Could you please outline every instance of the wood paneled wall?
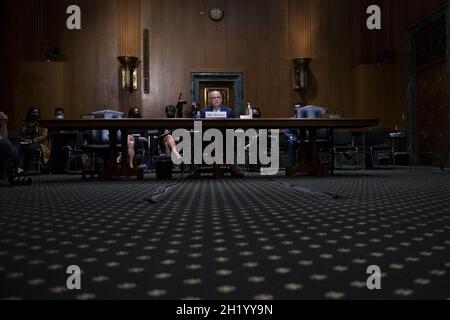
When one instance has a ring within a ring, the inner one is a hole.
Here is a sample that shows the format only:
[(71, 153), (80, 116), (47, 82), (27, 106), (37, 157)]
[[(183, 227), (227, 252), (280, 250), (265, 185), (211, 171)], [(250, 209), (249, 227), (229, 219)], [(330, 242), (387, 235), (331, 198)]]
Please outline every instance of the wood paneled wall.
[[(449, 110), (448, 119), (448, 124), (449, 124), (448, 128), (450, 129), (450, 58), (448, 55), (447, 57), (447, 70), (446, 74), (447, 80), (447, 90), (448, 112)], [(450, 168), (450, 131), (449, 129), (448, 140), (449, 138), (448, 143), (449, 146), (447, 156), (447, 166), (449, 166)], [(448, 47), (447, 54), (450, 54), (450, 32), (448, 32), (448, 41), (447, 43)], [(450, 5), (448, 5), (448, 17), (450, 17)], [(449, 24), (446, 29), (449, 30)]]
[(16, 89), (14, 98), (17, 104), (16, 112), (19, 116), (16, 126), (23, 120), (26, 113), (30, 107), (38, 106), (41, 110), (41, 116), (48, 119), (54, 117), (54, 107), (63, 107), (70, 105), (71, 93), (71, 89), (68, 65), (63, 62), (56, 62), (48, 63), (44, 61), (33, 61), (29, 62), (22, 62), (17, 74), (19, 81)]
[[(331, 110), (340, 110), (342, 114), (350, 116), (354, 114), (354, 78), (353, 71), (357, 64), (355, 51), (359, 42), (352, 31), (354, 22), (352, 12), (357, 2), (352, 0), (332, 1), (327, 0), (235, 1), (228, 1), (215, 4), (201, 0), (186, 1), (178, 0), (165, 1), (151, 1), (151, 11), (143, 14), (143, 23), (151, 26), (151, 47), (152, 91), (151, 96), (143, 100), (147, 115), (162, 115), (162, 107), (167, 104), (176, 102), (178, 92), (189, 93), (189, 70), (199, 71), (203, 70), (232, 71), (239, 70), (244, 72), (244, 100), (260, 107), (266, 117), (290, 116), (292, 103), (298, 100), (298, 94), (292, 91), (292, 59), (299, 56), (311, 56), (313, 60), (311, 68), (315, 85), (310, 96), (311, 103), (325, 105)], [(225, 18), (219, 22), (209, 20), (208, 11), (215, 5), (221, 6), (225, 12)]]
[[(372, 65), (373, 67), (367, 67), (357, 68), (358, 79), (366, 79), (365, 83), (357, 83), (357, 86), (366, 87), (365, 92), (355, 91), (358, 96), (359, 110), (358, 115), (363, 116), (367, 114), (378, 114), (381, 118), (381, 126), (390, 127), (397, 125), (401, 128), (406, 128), (408, 123), (407, 112), (407, 81), (405, 69), (406, 63), (406, 39), (408, 30), (414, 22), (425, 16), (441, 5), (446, 4), (446, 0), (412, 0), (407, 2), (399, 0), (361, 0), (361, 7), (360, 13), (364, 13), (367, 6), (374, 4), (379, 5), (382, 10), (382, 30), (376, 31), (371, 31), (365, 28), (365, 15), (360, 17), (361, 21), (359, 55), (360, 64), (367, 66)], [(392, 54), (392, 58), (388, 65), (376, 68), (376, 52), (388, 49)], [(384, 84), (367, 87), (367, 84), (373, 82), (374, 77)], [(382, 99), (384, 104), (374, 103), (373, 97), (380, 97), (376, 101)]]
[[(141, 6), (141, 0), (117, 0), (117, 37), (118, 43), (117, 56), (124, 56), (128, 55), (132, 56), (141, 57)], [(119, 90), (120, 96), (120, 107), (126, 114), (131, 107), (141, 107), (141, 97), (140, 90), (142, 82), (138, 80), (138, 90), (131, 93), (127, 90)], [(140, 70), (138, 66), (138, 75)]]
[(288, 9), (289, 15), (289, 25), (290, 57), (311, 57), (312, 43), (311, 45), (312, 37), (312, 4), (315, 0), (302, 0), (298, 1), (290, 0)]
[(387, 128), (401, 128), (406, 126), (407, 116), (406, 109), (403, 105), (402, 92), (404, 88), (403, 83), (403, 69), (395, 64), (378, 65), (374, 64), (368, 64), (364, 65), (359, 65), (356, 70), (356, 83), (355, 92), (357, 96), (356, 105), (358, 107), (357, 116), (366, 117), (373, 117), (380, 118), (379, 126)]
[(4, 74), (7, 76), (2, 77), (0, 92), (1, 99), (0, 110), (4, 111), (8, 114), (10, 121), (9, 126), (14, 128), (14, 124), (20, 121), (21, 115), (16, 112), (17, 104), (15, 100), (15, 92), (19, 81), (18, 74), (18, 70), (19, 61), (32, 60), (34, 53), (33, 47), (32, 24), (33, 19), (30, 1), (22, 0), (1, 2), (1, 12), (8, 13), (2, 16), (0, 20), (1, 28), (1, 36), (3, 43), (8, 44), (3, 46), (1, 50)]
[[(9, 116), (11, 123), (14, 123), (14, 71), (13, 67), (14, 59), (15, 45), (13, 44), (12, 33), (10, 32), (2, 32), (2, 41), (11, 45), (6, 46), (2, 46), (2, 50), (0, 50), (0, 62), (2, 60), (4, 76), (0, 78), (0, 94), (1, 100), (0, 107), (0, 111), (5, 112)], [(0, 30), (8, 30), (8, 26), (10, 26), (13, 21), (10, 15), (0, 20)], [(13, 4), (9, 2), (0, 2), (0, 8), (1, 12), (12, 12), (14, 8)]]
[[(193, 71), (240, 71), (244, 73), (244, 99), (261, 108), (265, 116), (289, 115), (290, 93), (290, 66), (288, 24), (288, 1), (231, 0), (214, 3), (202, 0), (183, 1), (177, 0), (169, 1), (150, 1), (152, 10), (143, 13), (142, 23), (149, 26), (151, 31), (150, 47), (151, 93), (144, 101), (145, 114), (149, 116), (162, 116), (164, 105), (176, 103), (180, 92), (184, 92), (184, 97), (190, 100), (189, 74)], [(215, 6), (221, 6), (226, 14), (222, 21), (214, 22), (208, 16), (208, 11)]]
[[(311, 0), (294, 1), (290, 0), (288, 9), (289, 17), (289, 55), (292, 61), (293, 58), (308, 57), (312, 57), (312, 47), (311, 43), (312, 37), (312, 7)], [(291, 90), (291, 101), (299, 101), (300, 97), (298, 92)], [(292, 73), (291, 74), (291, 87), (292, 89), (295, 85)], [(305, 98), (309, 100), (312, 96), (306, 92)], [(293, 69), (293, 65), (291, 63), (291, 70)], [(312, 80), (314, 75), (312, 74)]]
[[(12, 70), (14, 77), (14, 87), (13, 91), (15, 96), (25, 95), (42, 86), (41, 82), (34, 84), (27, 80), (21, 79), (20, 75), (33, 73), (37, 70), (41, 70), (43, 76), (41, 81), (47, 81), (45, 77), (52, 74), (54, 67), (49, 62), (45, 72), (45, 64), (24, 71), (25, 66), (31, 66), (35, 63), (45, 62), (45, 48), (57, 46), (62, 50), (64, 63), (64, 83), (59, 83), (61, 91), (69, 83), (68, 101), (64, 105), (67, 117), (78, 118), (80, 114), (105, 108), (118, 109), (120, 105), (119, 98), (118, 65), (117, 56), (118, 49), (117, 22), (117, 1), (103, 0), (80, 0), (76, 2), (81, 8), (82, 30), (69, 31), (66, 27), (66, 8), (74, 2), (67, 0), (19, 0), (11, 5), (11, 13), (12, 25), (17, 26), (17, 31), (13, 38), (12, 45), (15, 51), (11, 52)], [(52, 114), (55, 107), (60, 105), (59, 99), (48, 97), (48, 92), (44, 90), (34, 103), (26, 99), (15, 99), (11, 101), (14, 105), (14, 123), (16, 127), (24, 117), (23, 111), (29, 108), (31, 104), (38, 106), (44, 115), (48, 116)], [(39, 22), (41, 16), (45, 17), (45, 22)]]
[(117, 59), (118, 53), (118, 17), (117, 2), (109, 0), (81, 0), (77, 2), (82, 11), (82, 29), (78, 31), (69, 31), (65, 26), (67, 14), (61, 20), (61, 12), (65, 13), (67, 6), (73, 3), (69, 0), (63, 0), (59, 5), (58, 11), (53, 10), (55, 21), (60, 21), (55, 30), (59, 31), (55, 36), (54, 42), (60, 45), (67, 58), (66, 62), (69, 66), (72, 86), (72, 96), (69, 116), (77, 118), (80, 114), (105, 108), (121, 110), (119, 92), (119, 63)]
[[(330, 111), (346, 116), (364, 116), (369, 114), (363, 100), (380, 93), (377, 86), (365, 96), (360, 96), (358, 79), (362, 76), (360, 65), (374, 64), (376, 52), (379, 48), (392, 50), (395, 58), (394, 65), (375, 77), (392, 80), (394, 89), (388, 95), (396, 110), (388, 113), (382, 108), (369, 111), (379, 115), (387, 126), (393, 126), (400, 115), (406, 112), (406, 80), (404, 76), (404, 47), (408, 25), (444, 1), (440, 0), (411, 0), (407, 4), (402, 0), (244, 0), (211, 1), (207, 0), (77, 0), (82, 10), (82, 31), (70, 31), (66, 29), (66, 8), (73, 2), (69, 0), (12, 0), (7, 4), (11, 13), (8, 19), (15, 27), (16, 34), (5, 36), (13, 41), (8, 56), (12, 62), (11, 73), (15, 75), (23, 61), (42, 61), (45, 46), (59, 46), (65, 55), (66, 75), (69, 79), (70, 97), (66, 110), (69, 117), (76, 118), (79, 114), (106, 107), (124, 111), (132, 106), (141, 105), (146, 117), (159, 117), (164, 115), (163, 106), (177, 102), (178, 94), (182, 91), (187, 100), (191, 100), (189, 77), (190, 71), (242, 71), (244, 75), (244, 101), (260, 107), (265, 117), (284, 117), (290, 115), (292, 103), (299, 99), (292, 89), (292, 58), (310, 55), (313, 84), (309, 97), (311, 103), (328, 107)], [(143, 94), (141, 89), (129, 97), (119, 88), (117, 55), (132, 54), (141, 58), (142, 28), (150, 29), (150, 94)], [(379, 4), (383, 11), (383, 30), (376, 32), (365, 29), (366, 9), (369, 4)], [(223, 8), (226, 17), (219, 22), (210, 21), (207, 11), (216, 6)], [(7, 103), (12, 103), (16, 110), (22, 110), (10, 94)], [(40, 108), (53, 110), (54, 105), (47, 105)], [(13, 79), (16, 88), (18, 79)]]
[(360, 13), (364, 13), (366, 8), (370, 5), (374, 4), (380, 6), (382, 13), (382, 30), (376, 31), (371, 31), (365, 28), (365, 23), (366, 15), (360, 16), (360, 33), (361, 37), (360, 56), (360, 60), (361, 64), (372, 64), (376, 62), (376, 52), (384, 49), (388, 49), (394, 54), (395, 62), (400, 62), (403, 57), (402, 54), (405, 48), (406, 34), (409, 27), (416, 21), (425, 16), (434, 9), (446, 3), (446, 0), (411, 0), (407, 2), (400, 0), (359, 0), (361, 8)]
[(312, 39), (311, 43), (313, 60), (311, 64), (311, 69), (315, 78), (315, 85), (311, 90), (313, 104), (325, 106), (333, 113), (337, 113), (343, 116), (350, 117), (355, 116), (354, 90), (354, 70), (358, 63), (355, 48), (359, 48), (359, 42), (354, 31), (354, 18), (353, 14), (358, 2), (350, 0), (344, 1), (335, 1), (320, 0), (312, 2)]
[(32, 0), (28, 2), (31, 7), (32, 17), (32, 29), (33, 51), (32, 50), (33, 57), (32, 61), (45, 61), (45, 49), (49, 46), (48, 39), (48, 24), (49, 20), (47, 14), (48, 12), (43, 4), (46, 2), (38, 0)]

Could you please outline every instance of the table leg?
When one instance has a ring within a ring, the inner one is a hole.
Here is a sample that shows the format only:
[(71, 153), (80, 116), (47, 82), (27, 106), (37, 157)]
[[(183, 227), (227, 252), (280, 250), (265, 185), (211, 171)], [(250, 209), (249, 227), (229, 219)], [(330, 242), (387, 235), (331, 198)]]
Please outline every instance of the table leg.
[(298, 160), (296, 165), (288, 167), (286, 171), (286, 176), (292, 176), (296, 174), (303, 174), (315, 176), (323, 176), (330, 175), (326, 167), (320, 163), (318, 155), (318, 148), (316, 138), (316, 129), (312, 128), (307, 130), (309, 131), (308, 143), (305, 143), (304, 138), (301, 138), (300, 143), (300, 148), (298, 151)]
[(125, 127), (121, 129), (121, 146), (122, 158), (120, 168), (117, 164), (117, 130), (109, 129), (109, 162), (105, 169), (101, 173), (101, 178), (110, 179), (115, 176), (118, 177), (124, 176), (128, 177), (133, 176), (137, 176), (138, 179), (143, 179), (144, 171), (141, 167), (140, 169), (130, 168), (128, 164), (128, 156), (127, 152), (128, 138), (128, 131)]

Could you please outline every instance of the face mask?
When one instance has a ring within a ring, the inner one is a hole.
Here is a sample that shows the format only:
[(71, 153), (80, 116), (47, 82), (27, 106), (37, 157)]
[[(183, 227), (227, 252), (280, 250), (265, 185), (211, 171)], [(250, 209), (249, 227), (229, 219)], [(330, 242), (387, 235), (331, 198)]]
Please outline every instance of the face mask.
[(39, 114), (33, 114), (35, 113), (31, 114), (31, 119), (35, 120), (39, 119)]
[(56, 118), (57, 119), (61, 120), (64, 119), (64, 115), (57, 115)]

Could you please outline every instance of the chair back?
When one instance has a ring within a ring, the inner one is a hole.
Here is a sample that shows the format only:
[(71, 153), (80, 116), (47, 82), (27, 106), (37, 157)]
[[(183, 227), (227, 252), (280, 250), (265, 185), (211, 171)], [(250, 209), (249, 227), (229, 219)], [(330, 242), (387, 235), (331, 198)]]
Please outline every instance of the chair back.
[(107, 109), (105, 110), (101, 110), (89, 113), (92, 115), (96, 118), (112, 119), (116, 119), (123, 118), (124, 114), (123, 112), (112, 110)]
[(385, 129), (381, 128), (371, 128), (361, 134), (355, 135), (353, 140), (355, 145), (358, 146), (362, 146), (363, 144), (363, 137), (364, 139), (364, 145), (367, 146), (385, 146), (386, 144), (386, 136)]
[(109, 140), (107, 134), (105, 138), (105, 136), (103, 130), (93, 129), (95, 130), (91, 130), (88, 132), (87, 143), (89, 145), (96, 145), (109, 144)]
[(350, 130), (338, 130), (334, 131), (334, 138), (333, 136), (334, 145), (339, 146), (347, 146), (352, 145), (352, 131)]
[(366, 132), (365, 139), (365, 144), (368, 146), (373, 146), (386, 145), (386, 134), (384, 129), (382, 128), (372, 128)]
[(312, 119), (319, 118), (322, 116), (326, 113), (326, 109), (322, 107), (309, 105), (304, 107), (298, 108), (296, 110), (296, 118), (307, 119)]
[[(296, 117), (302, 119), (315, 119), (319, 118), (325, 114), (326, 113), (326, 109), (322, 107), (309, 105), (304, 107), (298, 108), (296, 110)], [(316, 132), (316, 139), (319, 140), (328, 140), (328, 133), (329, 133), (328, 129), (327, 129), (321, 128), (323, 129), (317, 129)]]
[[(109, 134), (108, 130), (91, 130), (94, 132), (89, 133), (90, 139), (88, 137), (88, 144), (98, 145), (105, 144), (109, 144)], [(120, 119), (124, 117), (124, 113), (123, 112), (107, 109), (93, 112), (89, 114), (92, 118), (91, 119), (95, 118), (112, 119)], [(121, 134), (120, 129), (117, 133), (117, 142), (120, 143), (121, 141)], [(90, 143), (89, 140), (93, 142), (94, 143)]]

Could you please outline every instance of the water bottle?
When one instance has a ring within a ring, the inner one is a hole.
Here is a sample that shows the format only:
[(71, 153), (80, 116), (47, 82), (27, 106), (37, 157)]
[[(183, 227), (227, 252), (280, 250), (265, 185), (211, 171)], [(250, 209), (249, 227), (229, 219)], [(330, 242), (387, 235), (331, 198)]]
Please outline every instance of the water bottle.
[(196, 119), (200, 119), (201, 117), (201, 115), (200, 111), (197, 111), (196, 115), (195, 116)]
[(253, 118), (253, 114), (252, 110), (251, 105), (252, 104), (248, 103), (247, 111), (247, 115), (251, 118)]

